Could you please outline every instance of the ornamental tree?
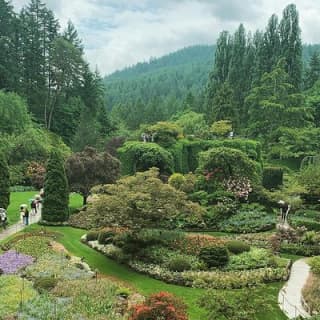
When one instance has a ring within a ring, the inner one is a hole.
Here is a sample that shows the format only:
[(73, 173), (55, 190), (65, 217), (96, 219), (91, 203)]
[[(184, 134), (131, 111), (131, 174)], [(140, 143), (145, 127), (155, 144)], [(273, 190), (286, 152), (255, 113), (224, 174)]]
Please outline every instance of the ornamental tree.
[(0, 152), (0, 207), (7, 209), (8, 206), (10, 201), (10, 185), (9, 168), (5, 157), (3, 153)]
[(120, 162), (109, 154), (105, 152), (103, 153), (98, 153), (97, 150), (91, 147), (87, 147), (81, 152), (75, 153), (66, 160), (66, 170), (71, 190), (80, 193), (83, 197), (83, 204), (86, 205), (89, 194), (92, 187), (99, 184), (107, 184), (114, 183), (119, 176), (120, 170)]
[(67, 179), (64, 167), (63, 159), (61, 155), (57, 150), (53, 149), (50, 154), (46, 170), (46, 174), (44, 186), (44, 197), (42, 213), (42, 219), (49, 222), (62, 222), (67, 220), (69, 212), (68, 206), (69, 202), (69, 192)]
[(201, 223), (202, 219), (203, 209), (197, 204), (187, 200), (186, 194), (177, 190), (168, 184), (163, 183), (159, 178), (159, 170), (156, 168), (152, 168), (145, 172), (139, 172), (132, 176), (124, 177), (120, 179), (114, 184), (109, 184), (102, 186), (98, 186), (92, 189), (93, 195), (93, 199), (85, 212), (72, 216), (72, 220), (89, 220), (91, 227), (112, 226), (118, 226), (127, 227), (132, 229), (151, 228), (175, 228), (182, 219), (188, 223)]

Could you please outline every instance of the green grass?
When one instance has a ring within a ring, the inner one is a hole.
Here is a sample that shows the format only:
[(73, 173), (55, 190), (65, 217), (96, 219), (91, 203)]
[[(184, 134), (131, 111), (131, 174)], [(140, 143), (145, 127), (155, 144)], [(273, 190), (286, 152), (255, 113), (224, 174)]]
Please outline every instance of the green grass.
[(75, 193), (71, 193), (69, 199), (69, 204), (70, 212), (72, 212), (76, 209), (82, 207), (83, 201), (83, 197), (79, 194)]
[[(66, 248), (72, 254), (80, 257), (84, 257), (86, 262), (90, 265), (92, 269), (96, 269), (101, 273), (118, 279), (125, 282), (134, 287), (143, 294), (148, 295), (155, 292), (164, 291), (170, 292), (183, 299), (188, 306), (189, 320), (206, 320), (205, 311), (197, 306), (198, 300), (206, 291), (202, 289), (188, 288), (164, 283), (133, 271), (125, 266), (121, 265), (99, 253), (80, 242), (80, 238), (85, 232), (84, 230), (76, 229), (69, 227), (46, 227), (47, 230), (59, 232), (62, 236), (58, 239)], [(252, 297), (254, 301), (258, 297), (272, 301), (270, 310), (261, 310), (257, 302), (257, 311), (259, 316), (259, 320), (282, 320), (287, 319), (278, 307), (277, 300), (278, 293), (282, 285), (281, 283), (267, 285), (262, 289), (252, 290)], [(19, 203), (20, 201), (24, 202), (29, 199), (29, 193), (12, 193), (12, 203)], [(77, 196), (71, 198), (72, 206), (82, 205), (81, 197)], [(22, 232), (40, 229), (39, 225), (31, 225)], [(228, 291), (232, 294), (232, 290)]]
[(37, 193), (37, 191), (28, 191), (26, 192), (12, 192), (10, 196), (10, 204), (7, 210), (8, 216), (8, 222), (10, 225), (15, 223), (19, 221), (20, 219), (20, 205), (23, 204), (27, 204), (30, 208), (30, 204), (29, 199), (34, 198), (34, 197)]

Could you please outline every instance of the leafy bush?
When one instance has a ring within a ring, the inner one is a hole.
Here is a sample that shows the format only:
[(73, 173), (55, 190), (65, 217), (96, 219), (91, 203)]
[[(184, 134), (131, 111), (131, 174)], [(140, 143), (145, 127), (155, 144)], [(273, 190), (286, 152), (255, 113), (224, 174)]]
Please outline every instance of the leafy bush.
[(149, 169), (152, 167), (157, 167), (160, 171), (161, 174), (171, 174), (173, 171), (173, 158), (171, 154), (167, 150), (160, 146), (154, 143), (132, 142), (126, 142), (123, 147), (118, 149), (119, 157), (121, 162), (121, 166), (122, 174), (127, 175), (136, 173), (138, 171), (144, 171)]
[(311, 267), (312, 272), (318, 275), (320, 275), (320, 256), (316, 256), (318, 257), (313, 257), (313, 258), (309, 260), (309, 264)]
[(293, 243), (285, 244), (287, 243), (282, 243), (280, 249), (281, 252), (284, 253), (296, 255), (305, 256), (313, 256), (320, 255), (320, 246), (318, 245), (308, 245)]
[(320, 222), (316, 221), (315, 220), (311, 218), (300, 217), (292, 216), (294, 217), (290, 217), (290, 222), (293, 227), (304, 227), (308, 230), (320, 231)]
[(239, 211), (238, 213), (232, 216), (227, 220), (223, 221), (219, 223), (218, 227), (220, 231), (240, 233), (251, 233), (263, 231), (271, 230), (275, 227), (276, 221), (276, 216), (266, 212), (263, 207), (255, 205), (244, 205)]
[(174, 173), (174, 174), (170, 176), (168, 181), (169, 185), (173, 186), (175, 189), (180, 190), (181, 190), (186, 181), (185, 177), (182, 174), (178, 173)]
[(99, 232), (98, 239), (99, 244), (107, 244), (111, 243), (113, 238), (116, 234), (114, 231), (110, 230), (103, 230)]
[(265, 167), (263, 170), (263, 174), (262, 183), (264, 187), (270, 190), (272, 189), (276, 189), (277, 188), (283, 184), (283, 169), (279, 167)]
[(56, 278), (50, 277), (42, 277), (40, 278), (36, 278), (33, 285), (35, 289), (36, 289), (41, 293), (52, 290), (56, 285), (58, 281)]
[(229, 261), (229, 254), (227, 248), (224, 246), (213, 245), (215, 246), (210, 246), (201, 248), (199, 255), (199, 258), (207, 264), (209, 268), (214, 267), (223, 267), (227, 265)]
[[(304, 298), (309, 308), (310, 308), (312, 312), (316, 313), (320, 312), (320, 297), (319, 293), (320, 283), (320, 277), (315, 275), (310, 274), (308, 279), (302, 291), (303, 298)], [(315, 319), (319, 319), (319, 317), (315, 317)], [(312, 318), (309, 319), (313, 319), (313, 316)]]
[(168, 261), (167, 266), (169, 270), (174, 271), (180, 272), (184, 271), (189, 270), (191, 269), (191, 265), (190, 262), (183, 257), (179, 256), (177, 256)]
[(228, 269), (231, 270), (241, 270), (252, 269), (263, 268), (269, 266), (271, 259), (270, 261), (271, 256), (270, 252), (264, 249), (256, 248), (252, 248), (250, 251), (241, 253), (242, 254), (230, 256), (230, 262), (229, 260)]
[(174, 123), (168, 122), (159, 122), (155, 124), (150, 126), (146, 129), (146, 133), (151, 134), (149, 135), (154, 135), (154, 141), (160, 145), (164, 147), (168, 147), (175, 143), (178, 138), (178, 137), (182, 135), (182, 128), (178, 125)]
[(226, 245), (229, 251), (234, 254), (240, 254), (244, 252), (250, 251), (250, 245), (244, 242), (236, 240), (233, 240), (228, 242), (227, 241)]
[(86, 240), (89, 241), (94, 241), (98, 240), (99, 235), (99, 231), (91, 231), (87, 233), (86, 236)]
[(187, 320), (186, 307), (182, 302), (182, 301), (171, 294), (166, 292), (159, 292), (161, 293), (154, 294), (148, 297), (145, 303), (141, 305), (137, 305), (132, 308), (129, 320), (148, 320), (152, 319), (173, 320)]

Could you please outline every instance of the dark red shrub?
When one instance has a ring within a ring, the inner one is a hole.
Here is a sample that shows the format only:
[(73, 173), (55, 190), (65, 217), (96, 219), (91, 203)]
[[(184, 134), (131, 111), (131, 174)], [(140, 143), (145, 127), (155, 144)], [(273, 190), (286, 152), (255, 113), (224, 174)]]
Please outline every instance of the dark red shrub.
[(148, 297), (144, 304), (134, 306), (131, 310), (131, 314), (129, 320), (187, 320), (186, 307), (182, 301), (176, 297), (169, 293), (165, 292), (159, 292)]

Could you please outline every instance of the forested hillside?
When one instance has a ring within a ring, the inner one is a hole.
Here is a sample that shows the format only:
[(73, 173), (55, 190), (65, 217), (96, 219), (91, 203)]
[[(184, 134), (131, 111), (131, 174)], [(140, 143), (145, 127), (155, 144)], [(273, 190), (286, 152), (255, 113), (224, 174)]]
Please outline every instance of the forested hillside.
[[(184, 109), (191, 101), (193, 110), (201, 111), (201, 105), (203, 102), (203, 93), (208, 80), (209, 74), (213, 67), (215, 51), (216, 45), (198, 45), (185, 48), (156, 59), (152, 58), (147, 62), (139, 63), (135, 65), (113, 73), (105, 77), (104, 81), (106, 88), (106, 101), (109, 110), (115, 107), (120, 108), (119, 113), (121, 114), (122, 108), (118, 105), (130, 104), (133, 111), (137, 108), (136, 104), (145, 104), (150, 105), (145, 107), (144, 113), (150, 121), (157, 120), (166, 119), (175, 113)], [(302, 52), (303, 66), (307, 67), (311, 57), (315, 52), (320, 51), (320, 44), (312, 45), (303, 45)], [(156, 109), (153, 104), (159, 105), (159, 102), (162, 106)], [(149, 114), (157, 113), (154, 119)]]

